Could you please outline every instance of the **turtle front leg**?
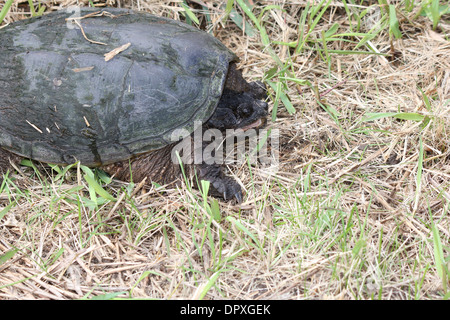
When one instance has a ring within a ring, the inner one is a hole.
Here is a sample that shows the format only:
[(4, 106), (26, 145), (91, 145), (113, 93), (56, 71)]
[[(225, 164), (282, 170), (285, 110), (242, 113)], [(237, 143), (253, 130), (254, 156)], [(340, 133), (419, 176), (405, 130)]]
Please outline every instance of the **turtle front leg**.
[(221, 166), (216, 164), (210, 165), (204, 163), (196, 166), (196, 170), (197, 174), (199, 180), (205, 180), (210, 182), (210, 189), (209, 194), (216, 197), (220, 197), (227, 201), (234, 199), (239, 203), (243, 201), (243, 197), (240, 185), (232, 178), (225, 175), (222, 170)]
[[(179, 163), (173, 163), (171, 153), (173, 147), (177, 144), (173, 144), (146, 154), (140, 155), (132, 159), (103, 166), (100, 168), (117, 179), (125, 181), (130, 181), (139, 182), (146, 178), (149, 185), (152, 181), (161, 184), (165, 184), (173, 182), (176, 183), (180, 182), (182, 173)], [(198, 181), (205, 180), (210, 182), (210, 187), (209, 194), (213, 196), (222, 198), (226, 201), (230, 201), (234, 198), (240, 203), (243, 198), (240, 185), (233, 179), (225, 175), (222, 170), (222, 166), (215, 164), (210, 164), (203, 163), (198, 165), (190, 164), (185, 166), (186, 171), (190, 177), (197, 176)], [(200, 188), (195, 182), (194, 187)]]

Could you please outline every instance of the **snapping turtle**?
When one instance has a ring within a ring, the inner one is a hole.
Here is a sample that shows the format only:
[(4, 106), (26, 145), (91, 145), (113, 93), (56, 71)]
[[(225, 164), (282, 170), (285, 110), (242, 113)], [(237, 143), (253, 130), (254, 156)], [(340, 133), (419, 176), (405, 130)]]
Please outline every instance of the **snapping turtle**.
[[(171, 153), (176, 142), (171, 138), (174, 130), (183, 128), (190, 135), (194, 130), (194, 123), (200, 121), (204, 126), (224, 130), (228, 128), (248, 128), (263, 124), (267, 111), (265, 87), (259, 82), (248, 83), (236, 67), (237, 57), (218, 40), (204, 32), (180, 22), (130, 10), (108, 8), (98, 15), (96, 9), (80, 9), (81, 19), (70, 19), (70, 13), (60, 11), (14, 23), (0, 30), (0, 160), (0, 174), (10, 168), (10, 163), (24, 157), (48, 163), (69, 164), (79, 161), (88, 167), (99, 167), (118, 179), (140, 181), (145, 178), (163, 184), (176, 180), (181, 170), (171, 159)], [(211, 194), (227, 199), (242, 200), (241, 188), (237, 182), (223, 173), (220, 165), (203, 163), (187, 166), (188, 172), (197, 174), (198, 179), (211, 181)], [(129, 47), (117, 54), (110, 61), (105, 61), (104, 54), (129, 43)]]

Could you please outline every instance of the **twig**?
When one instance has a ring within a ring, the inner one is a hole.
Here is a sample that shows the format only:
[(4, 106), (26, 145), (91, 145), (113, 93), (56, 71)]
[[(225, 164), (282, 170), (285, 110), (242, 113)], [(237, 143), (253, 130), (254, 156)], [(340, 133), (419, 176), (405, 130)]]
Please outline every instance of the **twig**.
[(75, 19), (73, 19), (74, 23), (78, 25), (85, 39), (90, 42), (96, 44), (103, 45), (107, 45), (104, 43), (92, 40), (88, 39), (80, 23)]
[(110, 60), (118, 54), (123, 51), (127, 49), (131, 44), (132, 43), (128, 43), (116, 48), (109, 52), (105, 54), (104, 53), (105, 61), (109, 61)]
[(332, 87), (323, 92), (319, 94), (319, 97), (323, 97), (324, 96), (339, 86), (343, 84), (347, 81), (347, 79), (343, 79), (345, 80), (339, 82)]

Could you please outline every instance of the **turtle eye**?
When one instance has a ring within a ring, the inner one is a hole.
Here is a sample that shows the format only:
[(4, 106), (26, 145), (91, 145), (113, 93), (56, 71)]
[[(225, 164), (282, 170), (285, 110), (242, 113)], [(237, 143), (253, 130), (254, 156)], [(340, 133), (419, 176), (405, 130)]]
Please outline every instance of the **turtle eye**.
[(250, 116), (252, 113), (252, 108), (247, 104), (240, 104), (237, 109), (239, 116), (240, 116), (244, 118)]

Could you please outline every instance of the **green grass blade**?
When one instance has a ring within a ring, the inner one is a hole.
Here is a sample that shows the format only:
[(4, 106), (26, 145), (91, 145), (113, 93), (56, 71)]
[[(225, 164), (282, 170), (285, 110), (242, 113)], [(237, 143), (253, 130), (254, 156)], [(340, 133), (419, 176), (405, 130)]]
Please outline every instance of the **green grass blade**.
[(122, 291), (118, 292), (115, 292), (107, 293), (100, 295), (94, 296), (88, 300), (111, 300), (115, 298), (120, 295), (124, 294), (128, 294), (128, 292), (126, 291)]
[(399, 22), (397, 18), (395, 5), (389, 5), (389, 33), (394, 35), (397, 39), (401, 38), (402, 35), (399, 28)]
[(401, 120), (422, 121), (425, 119), (425, 116), (417, 113), (394, 113), (389, 112), (385, 113), (366, 113), (364, 117), (361, 121), (364, 122), (372, 121), (383, 118), (393, 117)]
[[(294, 114), (296, 111), (294, 107), (287, 96), (282, 89), (281, 82), (277, 82), (276, 85), (274, 82), (268, 81), (267, 82), (271, 87), (274, 91), (276, 95), (275, 104), (278, 100), (277, 96), (282, 102), (286, 108), (289, 113), (290, 114)], [(275, 113), (276, 116), (276, 109), (275, 112), (273, 110), (272, 112), (272, 116), (273, 118)]]
[(0, 221), (9, 211), (17, 202), (18, 201), (14, 201), (12, 202), (3, 208), (0, 212)]
[(432, 109), (431, 108), (431, 104), (428, 97), (423, 91), (421, 88), (418, 88), (422, 95), (425, 106), (430, 113)]
[(329, 72), (329, 77), (331, 77), (331, 61), (328, 50), (326, 36), (324, 30), (322, 30), (321, 36), (322, 34), (321, 40), (322, 38), (323, 51), (325, 54), (324, 61), (327, 63)]
[(223, 21), (225, 21), (227, 19), (231, 12), (233, 8), (234, 0), (228, 0), (226, 5), (224, 18)]
[(8, 13), (10, 8), (13, 3), (14, 0), (7, 0), (2, 9), (0, 12), (0, 24), (2, 23), (4, 18), (5, 18), (6, 14)]
[(139, 278), (134, 284), (131, 288), (130, 291), (130, 298), (133, 292), (133, 291), (142, 280), (152, 274), (163, 278), (167, 278), (167, 276), (161, 273), (156, 271), (150, 270), (151, 271), (146, 271), (142, 273), (142, 274)]
[[(327, 39), (333, 36), (337, 31), (339, 27), (339, 25), (340, 24), (336, 23), (334, 24), (324, 33), (325, 37), (325, 39)], [(339, 36), (342, 36), (340, 33)]]
[(84, 177), (89, 186), (90, 190), (92, 188), (98, 195), (107, 200), (114, 201), (116, 201), (116, 198), (115, 198), (105, 190), (103, 188), (96, 180), (92, 171), (92, 170), (87, 167), (83, 166), (79, 166), (85, 173)]
[(422, 137), (420, 137), (419, 140), (419, 156), (417, 169), (416, 184), (416, 191), (413, 212), (416, 212), (421, 194), (422, 181), (423, 161), (424, 150), (423, 146)]
[(232, 7), (229, 17), (230, 15), (231, 20), (242, 30), (245, 31), (245, 34), (250, 37), (254, 37), (256, 35), (256, 31), (255, 30), (248, 21), (244, 20), (244, 18), (233, 8)]
[(448, 291), (447, 290), (447, 274), (445, 268), (444, 256), (441, 239), (440, 240), (439, 233), (434, 223), (431, 226), (433, 237), (434, 258), (437, 272), (442, 281), (444, 292)]
[(63, 176), (64, 177), (67, 172), (72, 168), (78, 164), (75, 163), (70, 165), (69, 165), (63, 168), (63, 170), (60, 170), (58, 165), (54, 165), (50, 164), (51, 168), (59, 173), (54, 178), (55, 182), (56, 181), (60, 180)]
[(209, 278), (207, 282), (203, 287), (199, 295), (199, 300), (203, 300), (207, 293), (211, 288), (217, 280), (221, 272), (222, 271), (217, 271)]
[(31, 15), (34, 17), (36, 14), (34, 7), (33, 1), (32, 0), (28, 0), (29, 8), (30, 6)]
[(220, 209), (218, 203), (216, 199), (212, 199), (211, 202), (211, 206), (208, 202), (208, 194), (210, 186), (210, 182), (205, 180), (201, 180), (200, 183), (201, 187), (201, 191), (203, 199), (203, 203), (204, 207), (207, 212), (214, 220), (219, 221), (221, 220)]
[(180, 3), (180, 4), (183, 8), (184, 9), (187, 16), (198, 25), (201, 23), (199, 21), (195, 14), (191, 11), (190, 7), (183, 3)]
[(270, 41), (267, 33), (265, 28), (261, 25), (260, 21), (257, 19), (248, 6), (243, 0), (236, 0), (237, 2), (244, 12), (252, 21), (259, 31), (260, 33), (261, 41), (263, 44), (265, 48), (274, 60), (279, 66), (282, 66), (283, 64), (279, 58), (270, 46)]
[(10, 250), (9, 250), (5, 253), (1, 255), (0, 256), (0, 265), (4, 263), (8, 260), (10, 259), (17, 253), (18, 249), (12, 249)]
[(392, 117), (394, 117), (401, 120), (421, 121), (424, 120), (425, 117), (426, 116), (415, 113), (397, 113)]
[(37, 16), (42, 16), (42, 15), (46, 9), (46, 6), (42, 5), (42, 7), (40, 4), (39, 9), (37, 13)]
[(433, 30), (436, 30), (437, 24), (438, 24), (440, 19), (439, 4), (439, 0), (432, 0), (430, 8), (433, 25)]
[(275, 121), (278, 109), (280, 99), (281, 89), (281, 82), (277, 82), (275, 86), (275, 88), (272, 86), (275, 85), (271, 82), (267, 82), (273, 87), (271, 88), (274, 88), (275, 94), (274, 104), (272, 110), (272, 121)]
[(249, 230), (239, 221), (234, 218), (234, 217), (229, 216), (225, 219), (237, 227), (237, 229), (241, 231), (251, 238), (253, 240), (253, 244), (257, 249), (261, 250), (260, 242), (258, 240), (253, 233)]
[(213, 199), (215, 198), (211, 199), (210, 207), (212, 216), (214, 220), (218, 221), (216, 222), (221, 222), (221, 218), (222, 218), (220, 207), (218, 202), (217, 199)]
[(308, 13), (310, 9), (310, 2), (307, 2), (305, 7), (302, 13), (300, 18), (300, 22), (298, 28), (298, 39), (295, 46), (296, 47), (295, 52), (299, 54), (302, 50), (310, 33), (310, 29), (306, 35), (305, 33), (306, 19), (308, 15)]
[[(310, 32), (312, 32), (321, 19), (322, 17), (325, 13), (330, 5), (332, 1), (333, 0), (328, 0), (326, 4), (324, 4), (326, 0), (322, 0), (316, 7), (312, 7), (312, 12), (310, 17), (311, 19), (314, 18), (314, 19), (311, 24), (310, 28)], [(319, 14), (318, 12), (321, 7), (322, 9)]]

